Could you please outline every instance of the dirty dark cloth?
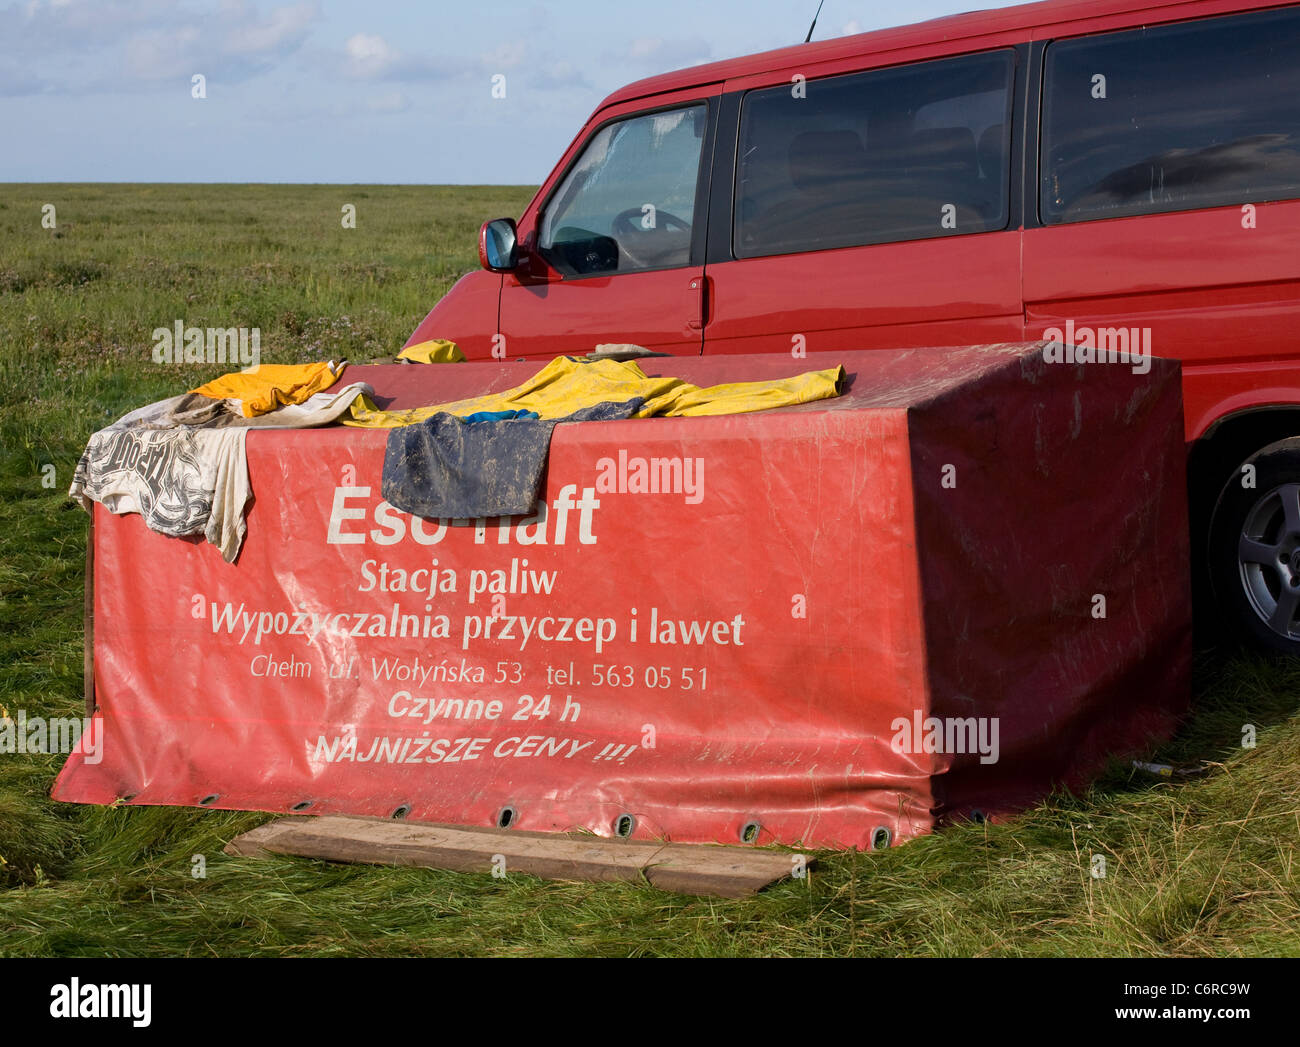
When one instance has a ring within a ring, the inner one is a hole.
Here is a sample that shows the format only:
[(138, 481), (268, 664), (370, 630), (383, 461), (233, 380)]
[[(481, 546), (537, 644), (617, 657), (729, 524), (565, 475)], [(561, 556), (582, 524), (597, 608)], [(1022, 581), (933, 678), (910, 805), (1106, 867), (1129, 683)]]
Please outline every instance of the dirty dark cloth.
[(582, 409), (560, 419), (517, 418), (472, 423), (449, 413), (438, 413), (420, 423), (391, 430), (388, 438), (382, 476), (382, 497), (397, 509), (426, 518), (462, 519), (533, 514), (541, 491), (554, 426), (572, 422), (621, 420), (634, 416), (646, 402), (640, 397), (620, 403), (606, 402)]

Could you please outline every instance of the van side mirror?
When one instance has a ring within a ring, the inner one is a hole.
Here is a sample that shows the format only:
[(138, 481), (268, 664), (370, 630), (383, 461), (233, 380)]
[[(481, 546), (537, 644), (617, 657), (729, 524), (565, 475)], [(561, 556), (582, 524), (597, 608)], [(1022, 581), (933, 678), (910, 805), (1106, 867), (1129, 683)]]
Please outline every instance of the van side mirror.
[(485, 269), (492, 272), (506, 272), (515, 269), (518, 264), (517, 229), (515, 221), (509, 217), (486, 222), (480, 229), (478, 249), (480, 264)]

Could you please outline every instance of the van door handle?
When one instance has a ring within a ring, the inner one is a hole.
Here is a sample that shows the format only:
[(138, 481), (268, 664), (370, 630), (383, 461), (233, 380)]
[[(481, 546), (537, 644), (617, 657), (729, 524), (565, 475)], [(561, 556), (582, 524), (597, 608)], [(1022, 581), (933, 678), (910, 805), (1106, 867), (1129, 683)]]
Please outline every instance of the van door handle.
[(688, 290), (693, 302), (690, 317), (687, 322), (687, 328), (691, 330), (702, 330), (707, 316), (708, 278), (701, 275), (691, 279), (688, 284)]

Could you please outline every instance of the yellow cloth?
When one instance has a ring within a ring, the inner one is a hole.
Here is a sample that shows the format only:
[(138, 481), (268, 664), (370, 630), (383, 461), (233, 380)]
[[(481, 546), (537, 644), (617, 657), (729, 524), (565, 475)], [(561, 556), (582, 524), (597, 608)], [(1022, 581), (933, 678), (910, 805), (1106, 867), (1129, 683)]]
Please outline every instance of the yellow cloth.
[(302, 403), (313, 395), (330, 387), (342, 374), (346, 365), (340, 366), (337, 371), (332, 370), (328, 362), (298, 365), (282, 365), (264, 364), (239, 372), (229, 373), (190, 391), (214, 399), (229, 399), (239, 401), (243, 417), (252, 417), (270, 412), (282, 406)]
[(843, 366), (808, 372), (787, 379), (718, 385), (702, 389), (674, 377), (648, 377), (635, 362), (606, 360), (584, 361), (560, 356), (527, 381), (511, 390), (439, 405), (382, 412), (367, 398), (361, 395), (351, 406), (351, 417), (341, 419), (344, 425), (371, 428), (394, 428), (418, 423), (441, 411), (462, 417), (481, 411), (531, 410), (544, 419), (563, 418), (581, 408), (604, 402), (622, 403), (641, 396), (646, 402), (635, 417), (739, 414), (840, 396), (844, 373)]
[(424, 364), (465, 362), (466, 358), (454, 342), (443, 339), (434, 339), (406, 347), (399, 352), (398, 358)]

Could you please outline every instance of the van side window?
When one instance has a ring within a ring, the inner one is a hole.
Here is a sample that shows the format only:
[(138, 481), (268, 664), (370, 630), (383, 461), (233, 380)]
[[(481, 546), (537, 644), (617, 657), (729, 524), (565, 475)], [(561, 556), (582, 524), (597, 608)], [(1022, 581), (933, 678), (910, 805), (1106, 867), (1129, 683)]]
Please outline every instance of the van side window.
[(679, 267), (689, 265), (694, 213), (708, 107), (695, 106), (646, 114), (611, 123), (595, 133), (546, 206), (539, 232), (539, 248), (544, 258), (567, 276)]
[(963, 234), (1004, 228), (1007, 224), (1012, 52), (998, 52), (794, 83), (748, 92), (742, 104), (732, 249), (738, 258)]
[(1052, 43), (1046, 53), (1039, 215), (1045, 224), (1155, 213), (1300, 197), (1300, 11), (1292, 9), (1109, 34)]

